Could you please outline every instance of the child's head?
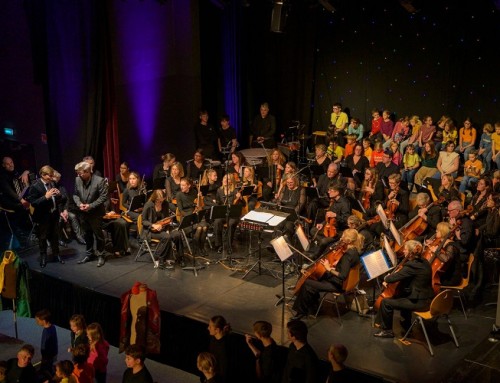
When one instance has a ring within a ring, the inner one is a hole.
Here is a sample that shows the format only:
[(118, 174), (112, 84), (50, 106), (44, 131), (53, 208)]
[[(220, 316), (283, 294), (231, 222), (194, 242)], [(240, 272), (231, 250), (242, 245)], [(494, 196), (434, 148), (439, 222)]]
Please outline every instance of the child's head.
[(469, 153), (469, 160), (474, 162), (477, 157), (478, 151), (476, 150), (471, 150)]
[(353, 144), (356, 140), (356, 135), (347, 135), (346, 137), (347, 141), (349, 144)]
[(35, 351), (33, 346), (29, 344), (26, 344), (21, 347), (17, 354), (18, 364), (19, 368), (24, 368), (28, 366), (30, 364), (33, 357), (35, 353)]
[(390, 118), (391, 112), (388, 110), (384, 110), (382, 114), (383, 118), (386, 120)]
[(372, 114), (372, 118), (376, 120), (376, 119), (380, 118), (380, 114), (379, 110), (375, 109), (373, 109), (371, 113)]
[(486, 134), (491, 134), (494, 130), (492, 124), (490, 123), (485, 123), (483, 127), (483, 132), (488, 133)]
[(406, 152), (412, 154), (414, 154), (415, 150), (415, 146), (412, 144), (408, 144), (406, 148)]
[(331, 345), (328, 352), (328, 358), (330, 362), (336, 361), (335, 362), (340, 365), (343, 365), (348, 355), (348, 351), (346, 347), (344, 345), (340, 344), (334, 344), (336, 345)]
[(500, 134), (500, 121), (499, 121), (495, 123), (495, 130), (496, 134)]
[(44, 326), (51, 323), (51, 314), (49, 310), (45, 309), (38, 311), (35, 315), (35, 319), (37, 324), (41, 326)]
[(57, 377), (62, 378), (68, 378), (73, 373), (74, 367), (73, 363), (71, 361), (67, 360), (64, 360), (57, 362), (55, 366), (55, 373)]
[(390, 148), (394, 153), (399, 152), (399, 144), (395, 142), (393, 142), (390, 144)]
[(262, 338), (270, 338), (272, 331), (272, 324), (268, 322), (264, 321), (258, 321), (254, 323), (253, 328), (255, 334), (259, 339)]
[(69, 322), (71, 331), (75, 333), (75, 334), (79, 334), (81, 332), (86, 329), (86, 323), (84, 318), (83, 315), (78, 314), (74, 314), (70, 319)]
[(210, 374), (214, 374), (216, 370), (216, 359), (214, 355), (208, 352), (203, 352), (198, 355), (197, 360), (197, 369), (203, 373)]
[(376, 142), (375, 140), (374, 146), (374, 150), (378, 152), (382, 152), (383, 151), (383, 147), (382, 142), (381, 143), (378, 139)]
[(125, 362), (127, 367), (129, 368), (133, 368), (134, 366), (143, 365), (145, 358), (145, 354), (143, 350), (139, 345), (135, 344), (127, 347), (125, 351)]
[(89, 346), (88, 344), (79, 344), (74, 348), (72, 349), (73, 361), (76, 365), (79, 365), (86, 362), (89, 356), (90, 351)]
[(88, 338), (91, 343), (97, 343), (104, 340), (103, 332), (101, 327), (99, 323), (92, 323), (86, 327), (88, 328), (86, 329)]

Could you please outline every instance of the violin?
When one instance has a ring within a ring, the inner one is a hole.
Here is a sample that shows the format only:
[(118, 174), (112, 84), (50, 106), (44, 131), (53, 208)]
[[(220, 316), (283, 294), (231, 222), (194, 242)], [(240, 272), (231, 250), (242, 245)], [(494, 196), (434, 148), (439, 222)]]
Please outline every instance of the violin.
[(161, 225), (161, 229), (159, 230), (151, 228), (151, 231), (154, 232), (159, 232), (163, 230), (163, 228), (171, 224), (173, 219), (173, 216), (171, 216), (162, 219), (156, 222), (155, 221), (155, 225)]
[[(334, 217), (328, 217), (330, 218), (326, 218), (326, 221), (323, 229), (323, 233), (325, 237), (331, 238), (335, 237), (337, 233), (336, 226), (336, 218)], [(330, 203), (329, 207), (330, 209), (334, 202), (333, 198), (330, 202)]]
[(275, 187), (275, 193), (278, 193), (279, 190), (281, 185), (282, 171), (277, 164), (276, 169)]
[(398, 201), (397, 201), (396, 197), (399, 192), (399, 186), (398, 184), (389, 194), (389, 195), (393, 193), (394, 193), (394, 197), (389, 199), (387, 202), (387, 207), (386, 214), (388, 219), (393, 221), (395, 217), (395, 213), (399, 205)]
[[(362, 194), (362, 198), (361, 199), (363, 208), (366, 210), (370, 208), (370, 199), (373, 193), (368, 191), (364, 191)], [(374, 180), (370, 180), (367, 185), (368, 187), (373, 189), (374, 188), (373, 181)]]
[(201, 190), (201, 174), (200, 176), (197, 187), (198, 194), (194, 201), (195, 206), (196, 205), (193, 212), (194, 213), (201, 211), (202, 208), (203, 210), (204, 204), (204, 200), (200, 190)]
[(320, 261), (324, 259), (328, 260), (331, 266), (335, 267), (340, 260), (347, 249), (347, 242), (339, 241), (336, 246), (323, 256), (318, 258), (314, 263), (307, 268), (297, 282), (294, 288), (294, 295), (298, 294), (300, 289), (307, 279), (320, 280), (326, 271), (326, 269)]

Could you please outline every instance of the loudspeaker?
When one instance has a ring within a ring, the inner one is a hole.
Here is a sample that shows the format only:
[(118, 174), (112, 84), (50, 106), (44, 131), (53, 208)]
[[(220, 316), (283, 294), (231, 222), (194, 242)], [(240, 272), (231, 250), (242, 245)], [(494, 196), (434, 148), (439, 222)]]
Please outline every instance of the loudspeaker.
[(273, 7), (271, 19), (271, 24), (270, 28), (271, 32), (279, 33), (283, 33), (286, 24), (287, 12), (286, 8), (283, 1), (275, 1)]

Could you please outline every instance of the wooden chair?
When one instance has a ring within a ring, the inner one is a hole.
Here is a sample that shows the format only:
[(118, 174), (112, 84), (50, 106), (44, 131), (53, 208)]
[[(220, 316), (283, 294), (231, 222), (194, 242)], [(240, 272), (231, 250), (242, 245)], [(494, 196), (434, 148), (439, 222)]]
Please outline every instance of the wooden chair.
[(158, 268), (159, 264), (159, 261), (155, 259), (154, 254), (151, 247), (151, 244), (155, 244), (157, 245), (160, 241), (156, 239), (150, 239), (146, 238), (143, 234), (143, 230), (142, 215), (138, 215), (137, 224), (138, 238), (140, 245), (136, 255), (135, 260), (136, 262), (142, 256), (144, 252), (148, 252), (153, 262), (154, 268)]
[(463, 294), (463, 290), (468, 286), (471, 272), (471, 268), (475, 257), (472, 253), (469, 257), (468, 262), (467, 276), (464, 278), (462, 278), (462, 282), (457, 286), (441, 286), (442, 289), (447, 289), (452, 290), (457, 292), (457, 295), (460, 301), (461, 305), (465, 318), (467, 320), (467, 316), (463, 300), (462, 298)]
[(429, 349), (431, 356), (434, 356), (433, 350), (425, 327), (424, 320), (436, 319), (442, 316), (446, 317), (453, 338), (456, 346), (458, 349), (459, 345), (453, 329), (452, 324), (448, 316), (453, 307), (454, 294), (452, 290), (447, 289), (435, 296), (430, 305), (429, 311), (421, 312), (412, 312), (417, 316), (404, 336), (400, 341), (404, 342), (415, 324), (419, 322), (422, 327)]
[[(338, 298), (341, 296), (345, 296), (349, 294), (354, 294), (355, 297), (357, 293), (357, 286), (359, 282), (360, 278), (360, 269), (361, 265), (359, 262), (357, 265), (351, 268), (347, 278), (346, 279), (343, 286), (344, 290), (343, 292), (337, 292), (333, 291), (329, 292), (325, 292), (321, 298), (319, 305), (314, 317), (317, 318), (322, 306), (325, 301), (335, 304), (336, 309), (339, 320), (342, 326), (342, 322), (338, 305)], [(359, 312), (359, 306), (358, 309)]]

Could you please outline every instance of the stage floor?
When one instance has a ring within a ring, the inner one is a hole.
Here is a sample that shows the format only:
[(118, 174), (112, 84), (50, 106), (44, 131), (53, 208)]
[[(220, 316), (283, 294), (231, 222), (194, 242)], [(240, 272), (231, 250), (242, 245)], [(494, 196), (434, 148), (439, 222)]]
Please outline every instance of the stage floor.
[[(108, 257), (106, 264), (98, 269), (95, 262), (80, 265), (76, 262), (84, 255), (84, 247), (73, 242), (61, 251), (66, 264), (50, 263), (42, 271), (38, 263), (38, 246), (25, 247), (17, 251), (34, 272), (38, 272), (118, 298), (137, 281), (145, 283), (157, 292), (161, 309), (205, 323), (214, 315), (223, 315), (231, 324), (233, 331), (243, 334), (251, 332), (253, 321), (266, 320), (273, 324), (273, 336), (278, 343), (288, 345), (284, 325), (293, 315), (288, 306), (276, 305), (277, 297), (282, 291), (280, 262), (271, 262), (276, 256), (264, 248), (270, 238), (264, 235), (262, 254), (263, 266), (272, 269), (271, 273), (264, 269), (260, 276), (254, 269), (243, 279), (244, 272), (258, 261), (258, 251), (249, 255), (248, 233), (243, 233), (239, 240), (235, 241), (232, 265), (228, 260), (217, 262), (222, 257), (214, 251), (209, 251), (209, 258), (199, 258), (196, 262), (206, 267), (198, 271), (198, 276), (177, 266), (172, 270), (155, 269), (148, 254), (134, 261), (137, 245), (133, 240), (133, 255), (119, 258)], [(347, 366), (392, 382), (445, 382), (467, 359), (488, 337), (495, 321), (495, 307), (480, 305), (468, 308), (468, 319), (464, 318), (457, 301), (451, 317), (460, 346), (456, 348), (450, 335), (446, 321), (441, 319), (437, 325), (428, 327), (435, 356), (430, 356), (422, 331), (417, 327), (410, 345), (404, 345), (397, 339), (380, 339), (373, 337), (372, 319), (344, 309), (341, 313), (342, 321), (341, 326), (331, 304), (326, 303), (317, 319), (303, 319), (309, 328), (309, 341), (320, 358), (326, 359), (328, 347), (334, 343), (344, 343), (349, 351)], [(485, 368), (500, 371), (500, 358), (489, 358)], [(293, 286), (296, 280), (296, 274), (289, 274), (285, 281), (287, 287)], [(489, 296), (485, 295), (485, 301), (496, 300), (496, 290), (492, 290)], [(252, 242), (252, 250), (256, 250), (257, 241), (255, 237)], [(396, 336), (402, 332), (396, 327)]]

